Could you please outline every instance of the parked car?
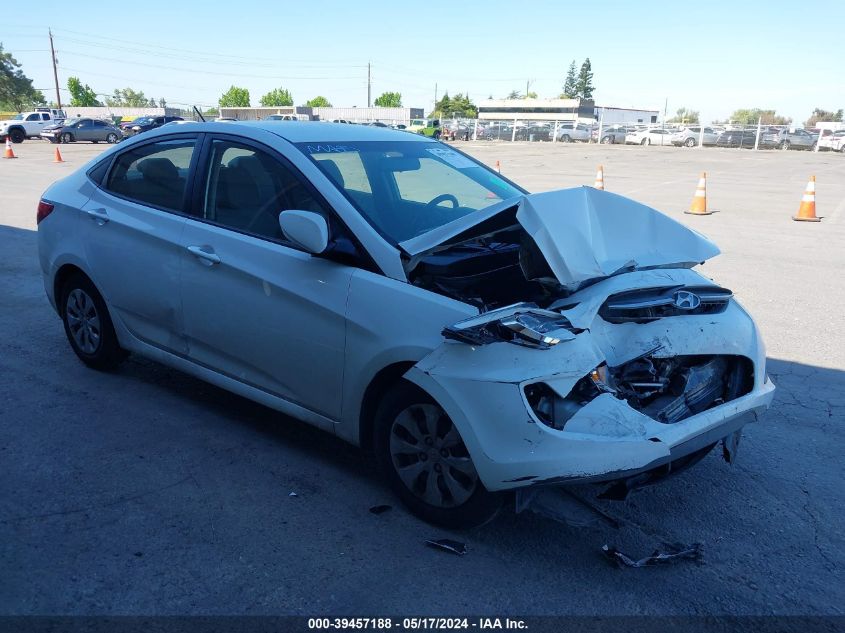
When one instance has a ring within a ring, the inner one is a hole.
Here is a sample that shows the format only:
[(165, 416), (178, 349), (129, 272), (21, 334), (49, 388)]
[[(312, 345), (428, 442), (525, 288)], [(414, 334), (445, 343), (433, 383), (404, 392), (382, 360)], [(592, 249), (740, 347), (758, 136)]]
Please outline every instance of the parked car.
[(647, 146), (654, 145), (668, 146), (672, 144), (671, 139), (676, 130), (668, 128), (645, 128), (633, 131), (627, 134), (625, 140), (626, 144), (635, 144)]
[(830, 134), (823, 137), (819, 143), (819, 149), (826, 149), (828, 150), (845, 152), (845, 129), (834, 131)]
[(570, 142), (579, 141), (588, 142), (591, 138), (591, 126), (581, 123), (564, 122), (558, 125), (557, 140), (561, 142)]
[(611, 126), (602, 130), (600, 142), (603, 144), (625, 144), (626, 140), (626, 136), (629, 132), (629, 128), (623, 127)]
[(432, 139), (371, 126), (256, 123), (224, 129), (212, 122), (158, 129), (125, 141), (46, 189), (36, 211), (38, 251), (47, 297), (61, 319), (72, 351), (88, 366), (102, 370), (116, 366), (129, 352), (150, 358), (305, 421), (364, 448), (407, 506), (426, 521), (456, 527), (482, 523), (495, 514), (508, 494), (517, 496), (517, 507), (531, 507), (536, 494), (560, 482), (604, 482), (619, 494), (696, 463), (721, 441), (726, 459), (735, 459), (741, 427), (769, 406), (774, 392), (759, 331), (731, 293), (691, 268), (720, 252), (712, 242), (673, 219), (635, 201), (586, 186), (533, 195), (471, 157)]
[[(675, 133), (671, 137), (671, 143), (676, 146), (697, 147), (701, 138), (702, 130), (701, 126), (690, 126), (685, 129)], [(715, 146), (719, 134), (709, 127), (704, 127), (703, 132), (703, 146)]]
[(795, 128), (783, 129), (776, 135), (775, 143), (778, 148), (783, 150), (794, 149), (802, 149), (815, 150), (819, 135), (813, 135), (803, 129)]
[(39, 136), (54, 143), (70, 143), (80, 141), (116, 143), (123, 138), (121, 130), (113, 124), (102, 120), (87, 118), (75, 118), (66, 120), (61, 123), (51, 125), (44, 128)]
[(132, 136), (155, 129), (162, 126), (166, 123), (183, 120), (182, 117), (172, 116), (141, 116), (128, 123), (121, 123), (120, 128), (124, 136)]
[(21, 143), (28, 138), (40, 138), (41, 133), (44, 128), (64, 120), (64, 112), (60, 110), (51, 111), (45, 108), (45, 111), (36, 110), (36, 111), (20, 113), (7, 120), (0, 121), (0, 142), (4, 142), (8, 139), (13, 143)]
[(271, 114), (266, 116), (264, 120), (269, 121), (297, 121), (298, 119), (296, 114)]
[(716, 143), (717, 147), (729, 147), (754, 148), (757, 135), (756, 129), (735, 129), (733, 130), (727, 130), (718, 136)]

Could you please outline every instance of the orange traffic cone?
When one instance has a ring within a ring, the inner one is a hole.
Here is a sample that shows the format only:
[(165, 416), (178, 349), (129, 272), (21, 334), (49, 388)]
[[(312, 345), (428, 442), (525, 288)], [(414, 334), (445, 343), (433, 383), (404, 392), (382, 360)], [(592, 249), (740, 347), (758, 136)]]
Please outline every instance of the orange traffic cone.
[(65, 162), (62, 157), (62, 156), (58, 147), (56, 147), (55, 150), (54, 162), (58, 163), (63, 162)]
[(6, 142), (6, 146), (4, 156), (4, 158), (8, 159), (12, 159), (17, 158), (12, 149), (11, 141), (7, 138)]
[(818, 222), (822, 219), (816, 216), (815, 207), (815, 176), (811, 176), (802, 199), (797, 216), (793, 216), (793, 220), (797, 221)]
[(698, 215), (709, 215), (714, 212), (707, 209), (706, 192), (706, 172), (702, 172), (694, 197), (689, 210), (684, 212), (687, 214)]
[(605, 190), (604, 183), (603, 166), (599, 164), (596, 176), (594, 186), (595, 189), (601, 190)]

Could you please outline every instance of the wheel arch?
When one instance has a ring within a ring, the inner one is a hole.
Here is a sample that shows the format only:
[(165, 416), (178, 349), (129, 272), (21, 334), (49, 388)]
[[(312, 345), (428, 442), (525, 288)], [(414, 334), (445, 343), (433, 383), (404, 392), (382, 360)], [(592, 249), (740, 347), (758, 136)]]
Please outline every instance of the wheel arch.
[(373, 452), (373, 438), (375, 414), (382, 399), (391, 387), (400, 381), (407, 372), (415, 365), (416, 361), (406, 360), (391, 363), (380, 370), (373, 376), (364, 392), (359, 413), (358, 438), (360, 447), (366, 452)]
[(92, 284), (105, 302), (105, 297), (97, 284), (84, 270), (74, 263), (65, 263), (59, 267), (54, 276), (53, 281), (53, 291), (56, 304), (56, 310), (61, 316), (61, 290), (66, 281), (76, 273), (86, 278)]

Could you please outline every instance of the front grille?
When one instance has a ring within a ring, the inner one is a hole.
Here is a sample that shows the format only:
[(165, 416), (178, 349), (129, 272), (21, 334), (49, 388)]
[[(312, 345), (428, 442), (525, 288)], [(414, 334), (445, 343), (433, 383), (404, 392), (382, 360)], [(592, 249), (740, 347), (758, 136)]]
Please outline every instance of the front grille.
[(599, 311), (599, 316), (607, 322), (616, 324), (627, 323), (647, 323), (661, 318), (679, 316), (717, 314), (725, 310), (732, 295), (731, 290), (715, 286), (679, 286), (652, 288), (625, 292), (609, 296)]

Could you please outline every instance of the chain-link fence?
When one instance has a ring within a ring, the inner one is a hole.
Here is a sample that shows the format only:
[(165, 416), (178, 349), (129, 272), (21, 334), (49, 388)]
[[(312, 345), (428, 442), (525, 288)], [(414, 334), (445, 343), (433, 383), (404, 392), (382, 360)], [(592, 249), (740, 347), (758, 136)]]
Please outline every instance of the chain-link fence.
[(787, 125), (695, 124), (662, 123), (658, 124), (620, 123), (605, 126), (601, 121), (589, 122), (552, 120), (516, 119), (505, 120), (465, 119), (445, 119), (441, 121), (439, 137), (443, 140), (468, 141), (541, 142), (622, 144), (648, 146), (705, 147), (722, 147), (742, 149), (834, 149), (838, 139), (831, 130), (806, 130)]

